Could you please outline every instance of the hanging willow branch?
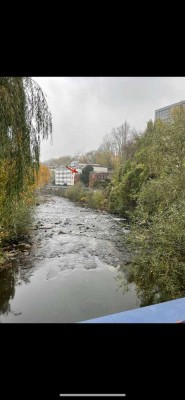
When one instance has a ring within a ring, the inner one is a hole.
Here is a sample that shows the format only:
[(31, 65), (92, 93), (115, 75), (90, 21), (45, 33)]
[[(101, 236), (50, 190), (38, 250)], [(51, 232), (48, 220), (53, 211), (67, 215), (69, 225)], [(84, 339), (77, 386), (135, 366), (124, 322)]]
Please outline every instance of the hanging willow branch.
[(51, 137), (52, 131), (52, 121), (51, 114), (48, 107), (45, 97), (40, 87), (33, 79), (29, 78), (24, 78), (24, 84), (26, 100), (26, 122), (30, 132), (30, 136), (35, 143), (40, 142), (40, 139), (47, 139), (50, 134)]
[(40, 141), (49, 137), (52, 133), (52, 118), (44, 95), (39, 85), (30, 78), (14, 77), (0, 77), (0, 169), (5, 163), (9, 171), (6, 187), (6, 193), (8, 198), (15, 194), (19, 195), (24, 186), (25, 181), (34, 181), (35, 170), (37, 171), (39, 166), (40, 146)]

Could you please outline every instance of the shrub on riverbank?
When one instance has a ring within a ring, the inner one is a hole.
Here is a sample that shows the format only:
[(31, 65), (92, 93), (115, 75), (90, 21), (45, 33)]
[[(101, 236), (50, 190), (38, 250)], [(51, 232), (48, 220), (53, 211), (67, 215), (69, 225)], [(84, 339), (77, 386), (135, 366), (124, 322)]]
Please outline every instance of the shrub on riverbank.
[(105, 194), (103, 190), (85, 190), (83, 185), (80, 182), (72, 186), (64, 192), (64, 196), (70, 200), (75, 201), (88, 206), (88, 207), (98, 209), (105, 210), (107, 206), (107, 200)]
[(72, 201), (76, 201), (79, 202), (81, 198), (85, 197), (86, 196), (86, 192), (82, 183), (78, 182), (77, 184), (71, 186), (67, 189), (65, 190), (64, 195), (67, 198)]
[(1, 215), (1, 221), (2, 225), (1, 232), (1, 244), (5, 243), (3, 242), (11, 240), (11, 241), (18, 240), (24, 235), (26, 235), (29, 233), (29, 229), (32, 219), (33, 208), (35, 201), (34, 193), (28, 193), (22, 198), (14, 201), (10, 203), (3, 207)]
[(130, 273), (130, 281), (136, 282), (138, 294), (141, 300), (141, 305), (144, 306), (149, 304), (171, 300), (185, 296), (185, 199), (177, 203), (170, 206), (164, 211), (159, 211), (151, 218), (151, 222), (147, 225), (143, 226), (138, 223), (132, 226), (132, 230), (130, 236), (130, 242), (132, 251), (134, 255), (132, 261)]
[(99, 190), (95, 191), (91, 191), (89, 194), (88, 199), (88, 206), (96, 209), (105, 210), (107, 205), (107, 200), (103, 191)]
[(130, 162), (126, 164), (113, 180), (109, 198), (109, 208), (113, 211), (130, 217), (131, 225), (131, 231), (128, 238), (133, 257), (130, 270), (130, 280), (135, 282), (142, 305), (166, 301), (185, 296), (185, 188), (185, 111), (181, 107), (174, 112), (172, 121), (167, 123), (157, 120), (154, 124), (149, 122), (146, 130), (138, 142), (137, 149)]

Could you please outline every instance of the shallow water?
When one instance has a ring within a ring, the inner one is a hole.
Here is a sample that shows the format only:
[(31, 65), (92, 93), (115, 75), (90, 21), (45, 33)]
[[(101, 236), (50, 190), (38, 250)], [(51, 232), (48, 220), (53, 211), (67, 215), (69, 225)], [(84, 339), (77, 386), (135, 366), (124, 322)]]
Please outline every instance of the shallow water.
[(40, 204), (36, 209), (31, 239), (33, 245), (22, 252), (21, 256), (14, 257), (11, 267), (0, 271), (0, 322), (53, 322), (60, 323), (77, 322), (139, 307), (134, 285), (129, 285), (129, 291), (123, 294), (123, 290), (120, 287), (118, 276), (120, 272), (120, 266), (128, 261), (129, 255), (124, 244), (124, 235), (126, 235), (127, 229), (123, 221), (108, 214), (77, 206), (66, 199), (55, 196), (45, 196), (45, 202)]

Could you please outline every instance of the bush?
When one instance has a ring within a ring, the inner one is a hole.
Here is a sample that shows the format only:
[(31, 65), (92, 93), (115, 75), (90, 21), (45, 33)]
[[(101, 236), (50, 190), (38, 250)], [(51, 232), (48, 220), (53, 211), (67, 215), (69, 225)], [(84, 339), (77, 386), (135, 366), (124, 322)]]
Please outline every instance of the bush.
[(140, 189), (145, 178), (146, 174), (144, 165), (141, 164), (137, 165), (131, 163), (128, 170), (128, 165), (123, 169), (122, 176), (120, 176), (120, 170), (118, 174), (117, 181), (113, 185), (109, 195), (108, 207), (109, 211), (120, 215), (126, 217), (135, 209), (137, 202), (137, 196)]
[(132, 279), (137, 284), (137, 290), (143, 305), (165, 301), (185, 296), (185, 201), (181, 201), (178, 205), (174, 204), (166, 212), (160, 211), (153, 216), (148, 226), (142, 226), (137, 223), (132, 229), (130, 236), (130, 242), (134, 255), (131, 268)]
[(80, 199), (86, 196), (86, 192), (82, 183), (78, 182), (78, 183), (74, 185), (67, 189), (66, 190), (64, 196), (72, 201), (80, 201)]
[(28, 234), (30, 226), (32, 219), (33, 208), (35, 201), (33, 193), (27, 193), (20, 199), (14, 199), (10, 202), (6, 203), (1, 210), (1, 227), (0, 232), (1, 244), (5, 243), (3, 242), (11, 240), (12, 241), (17, 240), (23, 236)]
[(64, 196), (70, 200), (80, 202), (81, 204), (85, 204), (90, 207), (93, 208), (103, 210), (107, 209), (107, 201), (105, 193), (103, 191), (99, 190), (93, 191), (95, 190), (84, 190), (84, 187), (80, 182), (68, 188), (65, 192)]
[(103, 181), (98, 181), (98, 180), (94, 182), (93, 187), (95, 189), (103, 189), (107, 187), (111, 181), (109, 180), (111, 179), (107, 179)]
[(126, 163), (117, 173), (114, 177), (109, 195), (108, 202), (109, 209), (122, 215), (129, 215), (132, 223), (128, 240), (133, 256), (130, 267), (130, 280), (135, 282), (142, 305), (166, 301), (185, 296), (185, 170), (185, 110), (177, 109), (174, 113), (173, 119), (169, 124), (158, 120), (154, 124), (149, 122), (146, 130), (139, 140), (136, 151), (131, 161)]
[(106, 201), (105, 196), (103, 192), (99, 190), (98, 190), (90, 193), (88, 200), (88, 205), (93, 208), (98, 209), (104, 210), (106, 207)]

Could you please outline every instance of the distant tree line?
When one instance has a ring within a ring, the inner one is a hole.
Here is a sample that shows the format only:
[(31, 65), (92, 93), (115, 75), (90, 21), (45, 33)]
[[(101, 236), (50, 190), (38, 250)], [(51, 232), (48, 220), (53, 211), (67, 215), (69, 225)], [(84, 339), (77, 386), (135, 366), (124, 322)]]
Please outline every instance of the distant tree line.
[(85, 153), (77, 153), (73, 155), (65, 155), (58, 158), (53, 158), (45, 162), (49, 166), (53, 166), (58, 167), (62, 165), (70, 164), (72, 160), (76, 160), (82, 163), (91, 164), (99, 164), (107, 167), (112, 170), (114, 169), (124, 160), (125, 154), (128, 150), (128, 145), (132, 137), (139, 135), (133, 128), (132, 130), (126, 120), (121, 126), (112, 129), (110, 133), (106, 134), (103, 138), (102, 143), (97, 150), (93, 150)]

